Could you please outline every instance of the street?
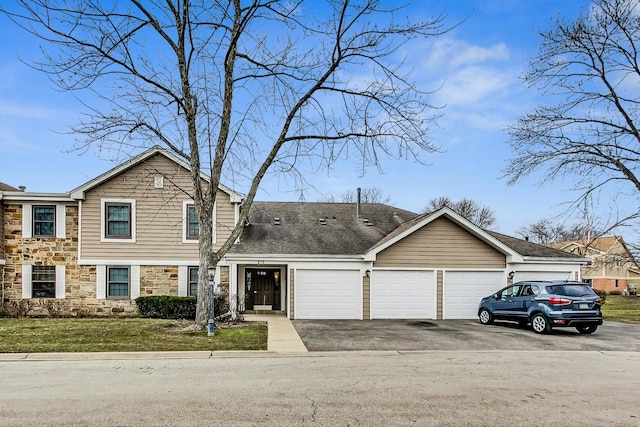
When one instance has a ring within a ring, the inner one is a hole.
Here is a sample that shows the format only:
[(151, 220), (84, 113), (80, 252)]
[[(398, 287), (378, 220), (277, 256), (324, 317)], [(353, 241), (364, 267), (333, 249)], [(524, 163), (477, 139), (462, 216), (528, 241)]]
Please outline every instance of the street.
[(289, 356), (266, 353), (220, 353), (210, 357), (197, 353), (179, 358), (159, 357), (155, 354), (88, 358), (72, 356), (58, 360), (5, 360), (0, 362), (0, 426), (61, 425), (117, 425), (121, 426), (200, 425), (223, 426), (278, 425), (358, 426), (385, 425), (444, 426), (490, 425), (637, 426), (640, 422), (640, 352), (552, 351), (437, 351), (433, 352), (331, 352)]

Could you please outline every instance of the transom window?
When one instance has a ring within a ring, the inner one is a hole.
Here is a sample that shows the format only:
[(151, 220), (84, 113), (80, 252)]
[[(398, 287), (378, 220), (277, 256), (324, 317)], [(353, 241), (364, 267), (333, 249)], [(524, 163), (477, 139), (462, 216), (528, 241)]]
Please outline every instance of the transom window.
[(198, 239), (199, 233), (199, 226), (197, 214), (196, 210), (194, 205), (187, 205), (187, 239)]
[(109, 238), (131, 238), (131, 203), (105, 203), (106, 217), (106, 224), (105, 235)]
[(32, 298), (55, 298), (55, 281), (56, 277), (55, 266), (32, 266)]
[(33, 206), (33, 235), (37, 237), (55, 237), (55, 216), (56, 210), (55, 206)]
[(129, 267), (107, 267), (107, 298), (128, 298), (130, 286), (129, 279)]
[(188, 274), (188, 296), (197, 296), (198, 290), (198, 267), (189, 267)]

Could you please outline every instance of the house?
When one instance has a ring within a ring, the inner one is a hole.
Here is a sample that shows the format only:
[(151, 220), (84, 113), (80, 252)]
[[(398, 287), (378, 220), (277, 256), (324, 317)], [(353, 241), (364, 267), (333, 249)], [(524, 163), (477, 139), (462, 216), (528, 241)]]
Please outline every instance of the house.
[[(280, 311), (293, 319), (368, 319), (403, 318), (454, 319), (475, 317), (479, 299), (514, 281), (534, 279), (580, 279), (580, 266), (589, 261), (584, 257), (478, 228), (448, 208), (421, 215), (387, 205), (351, 203), (254, 202), (240, 238), (217, 266), (216, 281), (232, 300), (238, 299), (243, 309)], [(30, 310), (42, 309), (47, 301), (59, 301), (67, 315), (137, 315), (134, 299), (140, 295), (195, 295), (198, 263), (197, 224), (195, 220), (188, 165), (181, 159), (156, 146), (67, 193), (37, 193), (0, 189), (2, 212), (2, 294), (5, 307), (23, 304)], [(214, 209), (214, 247), (218, 247), (227, 239), (241, 212), (243, 197), (227, 187), (220, 185)]]
[(610, 236), (583, 241), (579, 240), (551, 243), (547, 246), (589, 258), (591, 263), (582, 267), (581, 271), (582, 279), (591, 284), (594, 289), (610, 292), (621, 292), (637, 289), (640, 284), (640, 266), (621, 236)]

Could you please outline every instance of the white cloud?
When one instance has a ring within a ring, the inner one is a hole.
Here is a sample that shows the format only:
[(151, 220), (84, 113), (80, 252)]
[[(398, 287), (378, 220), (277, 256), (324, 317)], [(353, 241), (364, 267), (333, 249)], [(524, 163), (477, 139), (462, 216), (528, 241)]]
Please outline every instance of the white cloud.
[(485, 47), (474, 45), (466, 41), (448, 38), (435, 41), (429, 48), (428, 55), (423, 61), (422, 66), (428, 69), (439, 70), (447, 72), (452, 70), (456, 70), (460, 67), (465, 67), (483, 63), (490, 61), (508, 61), (510, 57), (510, 52), (506, 44), (503, 42), (495, 44), (489, 47)]

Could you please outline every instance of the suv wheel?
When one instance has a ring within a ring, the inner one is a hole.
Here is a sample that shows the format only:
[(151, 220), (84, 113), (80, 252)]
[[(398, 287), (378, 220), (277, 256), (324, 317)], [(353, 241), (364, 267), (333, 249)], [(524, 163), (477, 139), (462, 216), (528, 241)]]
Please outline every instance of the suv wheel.
[(479, 315), (479, 319), (481, 324), (486, 325), (493, 323), (493, 318), (492, 314), (486, 309), (484, 308), (480, 310)]
[(542, 313), (537, 313), (532, 317), (531, 322), (532, 329), (539, 334), (548, 334), (551, 330), (551, 325), (546, 317)]
[(598, 325), (594, 324), (590, 324), (586, 325), (582, 325), (576, 326), (576, 330), (581, 334), (590, 334), (594, 333), (597, 329)]

